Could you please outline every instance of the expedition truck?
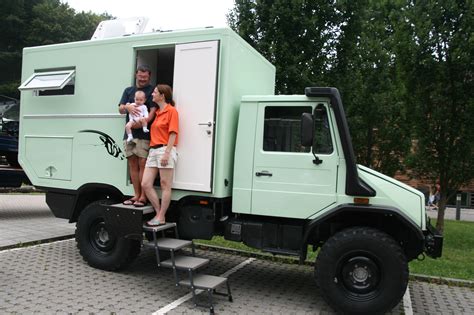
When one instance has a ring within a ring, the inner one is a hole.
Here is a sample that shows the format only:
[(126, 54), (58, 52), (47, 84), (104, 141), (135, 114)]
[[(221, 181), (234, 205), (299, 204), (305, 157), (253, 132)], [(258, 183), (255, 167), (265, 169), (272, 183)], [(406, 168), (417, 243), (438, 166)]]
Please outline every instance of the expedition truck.
[(124, 87), (134, 84), (134, 71), (138, 65), (147, 64), (152, 68), (152, 84), (166, 83), (172, 86), (177, 109), (180, 115), (179, 156), (173, 183), (172, 205), (167, 215), (167, 222), (176, 222), (181, 239), (210, 239), (214, 234), (274, 254), (293, 255), (305, 260), (309, 245), (312, 250), (320, 249), (315, 265), (315, 279), (325, 299), (337, 310), (349, 313), (375, 313), (387, 311), (398, 303), (406, 290), (409, 272), (407, 262), (424, 256), (441, 257), (442, 237), (430, 224), (425, 213), (423, 194), (402, 183), (356, 163), (347, 122), (338, 90), (334, 88), (307, 87), (304, 95), (274, 95), (275, 68), (232, 30), (225, 28), (201, 29), (151, 33), (28, 48), (23, 51), (19, 161), (32, 183), (46, 191), (46, 201), (54, 215), (77, 225), (76, 238), (81, 255), (92, 266), (108, 270), (122, 268), (138, 255), (143, 241), (142, 223), (152, 215), (138, 208), (114, 206), (133, 194), (122, 146), (125, 117), (118, 113), (117, 105)]

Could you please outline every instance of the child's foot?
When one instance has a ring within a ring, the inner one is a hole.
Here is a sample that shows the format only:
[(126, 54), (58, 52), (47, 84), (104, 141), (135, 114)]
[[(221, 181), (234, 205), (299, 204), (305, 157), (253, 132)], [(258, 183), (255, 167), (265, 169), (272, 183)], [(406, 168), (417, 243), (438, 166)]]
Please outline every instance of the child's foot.
[(133, 137), (129, 136), (127, 139), (127, 143), (129, 143), (133, 141)]
[(143, 127), (143, 132), (148, 133), (149, 131), (150, 130), (146, 127)]

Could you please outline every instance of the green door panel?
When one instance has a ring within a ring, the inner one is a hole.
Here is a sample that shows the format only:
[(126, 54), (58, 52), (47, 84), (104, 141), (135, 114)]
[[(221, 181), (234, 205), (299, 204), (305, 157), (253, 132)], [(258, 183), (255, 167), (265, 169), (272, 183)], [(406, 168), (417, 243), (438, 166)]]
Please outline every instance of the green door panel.
[[(292, 110), (296, 105), (295, 103), (259, 103), (258, 113), (253, 172), (251, 214), (298, 218), (306, 218), (336, 202), (336, 184), (338, 163), (337, 149), (329, 154), (317, 154), (323, 162), (317, 165), (313, 163), (314, 157), (312, 153), (299, 145), (300, 130), (299, 113)], [(312, 111), (317, 104), (308, 102), (304, 104), (297, 104), (299, 108), (309, 107), (309, 111)], [(277, 117), (281, 112), (281, 118)]]

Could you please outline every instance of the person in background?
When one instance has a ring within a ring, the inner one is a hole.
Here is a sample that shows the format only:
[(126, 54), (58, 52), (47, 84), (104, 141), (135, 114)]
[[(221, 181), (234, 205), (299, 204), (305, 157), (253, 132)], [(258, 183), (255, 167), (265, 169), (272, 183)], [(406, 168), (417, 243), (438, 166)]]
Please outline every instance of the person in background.
[[(142, 188), (156, 212), (155, 217), (146, 223), (150, 226), (156, 226), (165, 224), (166, 220), (165, 216), (171, 201), (171, 189), (173, 178), (174, 169), (176, 165), (177, 159), (176, 145), (178, 144), (179, 124), (179, 118), (172, 96), (172, 90), (170, 86), (159, 83), (152, 93), (153, 98), (153, 102), (157, 103), (159, 107), (156, 112), (156, 116), (151, 126), (150, 131), (151, 136), (150, 149), (142, 182)], [(160, 175), (161, 198), (161, 204), (154, 186), (154, 182), (158, 174)]]
[[(137, 207), (143, 207), (147, 202), (146, 196), (141, 187), (141, 182), (149, 149), (150, 134), (144, 132), (141, 124), (136, 122), (132, 126), (132, 131), (133, 141), (127, 142), (128, 135), (124, 132), (124, 153), (127, 158), (130, 176), (134, 191), (134, 196), (124, 201), (124, 205), (133, 205)], [(123, 93), (119, 105), (119, 113), (126, 114), (126, 122), (130, 122), (130, 114), (137, 115), (141, 114), (139, 106), (133, 104), (136, 91), (144, 91), (146, 99), (145, 104), (147, 106), (149, 114), (147, 120), (149, 125), (155, 115), (156, 105), (152, 101), (152, 96), (153, 88), (150, 83), (151, 71), (149, 67), (145, 65), (137, 66), (135, 77), (135, 85), (126, 88)]]

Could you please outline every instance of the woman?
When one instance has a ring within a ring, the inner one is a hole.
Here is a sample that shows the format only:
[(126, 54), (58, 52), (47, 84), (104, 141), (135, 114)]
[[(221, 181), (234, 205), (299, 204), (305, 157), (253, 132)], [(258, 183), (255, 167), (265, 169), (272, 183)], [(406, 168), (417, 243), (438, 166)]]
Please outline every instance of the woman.
[[(178, 113), (174, 106), (171, 87), (167, 85), (158, 84), (152, 94), (153, 100), (159, 107), (156, 112), (156, 116), (151, 126), (150, 133), (151, 137), (149, 154), (147, 160), (142, 182), (142, 188), (157, 213), (154, 218), (146, 223), (150, 226), (156, 226), (166, 224), (165, 216), (170, 204), (171, 198), (171, 188), (173, 177), (173, 169), (175, 166), (177, 158), (177, 154), (175, 146), (178, 144), (178, 138), (179, 120)], [(157, 194), (154, 188), (154, 182), (158, 173), (160, 174), (161, 200), (161, 205)]]

